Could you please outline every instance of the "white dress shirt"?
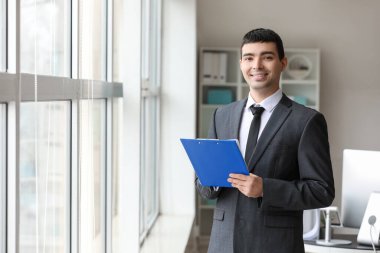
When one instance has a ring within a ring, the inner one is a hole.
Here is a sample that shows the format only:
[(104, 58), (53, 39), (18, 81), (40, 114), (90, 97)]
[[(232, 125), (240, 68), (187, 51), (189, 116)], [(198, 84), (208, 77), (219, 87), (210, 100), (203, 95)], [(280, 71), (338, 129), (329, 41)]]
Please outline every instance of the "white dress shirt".
[[(260, 103), (256, 103), (252, 97), (248, 93), (248, 99), (242, 117), (242, 121), (240, 126), (239, 135), (239, 147), (244, 158), (245, 154), (246, 146), (250, 127), (252, 119), (253, 119), (253, 115), (250, 109), (249, 109), (252, 104), (263, 107), (265, 109), (261, 115), (261, 120), (259, 133), (258, 138), (259, 138), (269, 119), (273, 111), (282, 98), (282, 90), (280, 89), (273, 94), (264, 100)], [(220, 187), (212, 187), (217, 191)]]
[(244, 158), (245, 154), (246, 146), (251, 122), (253, 118), (253, 115), (250, 109), (249, 109), (251, 105), (263, 107), (265, 109), (261, 115), (261, 121), (258, 139), (260, 138), (261, 134), (267, 123), (274, 109), (280, 101), (282, 97), (282, 90), (280, 89), (273, 94), (265, 99), (260, 103), (256, 103), (249, 93), (248, 96), (248, 100), (243, 112), (242, 119), (239, 132), (239, 145), (241, 152)]

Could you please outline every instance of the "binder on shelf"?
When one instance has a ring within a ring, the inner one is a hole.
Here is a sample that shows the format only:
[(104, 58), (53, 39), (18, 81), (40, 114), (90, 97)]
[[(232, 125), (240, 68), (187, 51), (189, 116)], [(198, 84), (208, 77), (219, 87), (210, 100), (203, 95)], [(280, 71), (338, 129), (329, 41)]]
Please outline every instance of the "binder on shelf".
[(211, 83), (216, 80), (217, 64), (216, 66), (217, 63), (215, 59), (215, 54), (210, 52), (205, 52), (203, 55), (203, 82), (207, 83)]
[(245, 163), (244, 159), (238, 146), (238, 141), (234, 139), (228, 140), (204, 139), (185, 139), (181, 138), (180, 140), (199, 179), (202, 185), (205, 186), (233, 187), (227, 180), (230, 173), (249, 175), (249, 172)]
[(228, 57), (227, 53), (205, 52), (203, 55), (203, 82), (206, 83), (225, 83), (227, 80), (227, 63)]
[(224, 83), (227, 82), (227, 53), (219, 53), (218, 56), (218, 80), (220, 83)]

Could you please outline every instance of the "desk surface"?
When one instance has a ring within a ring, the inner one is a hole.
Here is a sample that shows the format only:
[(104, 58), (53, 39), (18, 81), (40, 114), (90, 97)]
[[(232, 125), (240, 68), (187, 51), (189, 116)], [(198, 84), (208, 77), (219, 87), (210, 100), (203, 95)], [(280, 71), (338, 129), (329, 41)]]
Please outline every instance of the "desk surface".
[[(304, 241), (305, 245), (305, 251), (308, 253), (328, 253), (332, 252), (337, 253), (348, 253), (352, 252), (357, 253), (369, 253), (373, 250), (371, 246), (357, 244), (357, 235), (347, 234), (344, 235), (334, 234), (332, 239), (339, 239), (348, 240), (352, 241), (352, 243), (348, 245), (327, 246), (319, 245), (314, 241), (308, 241), (306, 240)], [(378, 246), (377, 249), (379, 249)]]

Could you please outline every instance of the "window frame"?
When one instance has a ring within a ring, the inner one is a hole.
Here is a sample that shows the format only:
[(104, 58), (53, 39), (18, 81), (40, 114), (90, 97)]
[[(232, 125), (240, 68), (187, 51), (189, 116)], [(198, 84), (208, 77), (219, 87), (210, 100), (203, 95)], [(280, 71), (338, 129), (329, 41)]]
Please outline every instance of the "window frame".
[[(94, 99), (105, 99), (105, 114), (107, 118), (109, 107), (109, 102), (114, 98), (123, 97), (123, 88), (121, 83), (114, 83), (102, 81), (95, 81), (74, 79), (63, 77), (48, 76), (36, 75), (39, 82), (39, 101), (55, 101), (68, 100), (71, 104), (71, 163), (71, 168), (68, 175), (70, 178), (69, 183), (71, 192), (69, 204), (71, 225), (67, 231), (70, 235), (68, 239), (71, 246), (67, 251), (78, 252), (78, 229), (77, 223), (78, 217), (78, 187), (79, 183), (78, 176), (78, 165), (79, 159), (78, 155), (79, 135), (78, 123), (79, 109), (78, 102), (83, 99), (87, 99), (90, 97)], [(19, 133), (16, 120), (20, 112), (17, 113), (15, 97), (15, 87), (20, 85), (18, 81), (17, 74), (0, 73), (0, 78), (1, 82), (0, 89), (6, 91), (0, 95), (0, 102), (7, 104), (7, 112), (8, 117), (6, 121), (8, 141), (7, 148), (7, 160), (10, 161), (7, 165), (7, 202), (6, 206), (7, 212), (7, 244), (7, 252), (18, 252), (18, 232), (17, 228), (19, 220), (18, 202), (19, 190), (19, 181), (18, 170), (12, 169), (17, 167), (15, 160), (19, 156), (16, 143), (16, 137)], [(25, 101), (32, 101), (34, 97), (34, 76), (30, 74), (20, 74), (20, 77), (23, 81), (23, 88), (20, 92), (20, 102)], [(109, 169), (108, 160), (112, 152), (110, 148), (106, 147), (104, 151), (105, 153), (105, 168), (102, 172), (103, 182), (102, 188), (105, 189), (107, 177), (106, 173)], [(103, 193), (102, 199), (103, 207), (102, 224), (106, 223), (106, 214), (107, 192)], [(106, 144), (110, 135), (112, 135), (112, 128), (105, 126), (106, 130)], [(105, 246), (107, 238), (103, 238)]]
[[(6, 216), (7, 226), (4, 236), (6, 243), (1, 243), (0, 252), (3, 252), (1, 247), (6, 247), (5, 252), (19, 252), (19, 203), (20, 193), (18, 189), (20, 184), (19, 179), (19, 159), (20, 155), (19, 142), (20, 127), (19, 123), (20, 111), (20, 103), (24, 101), (32, 101), (34, 97), (34, 75), (20, 73), (20, 0), (9, 1), (6, 10), (7, 14), (1, 17), (7, 16), (7, 26), (8, 32), (5, 39), (8, 46), (6, 50), (6, 73), (0, 73), (0, 103), (6, 103), (7, 124), (7, 129), (6, 135), (8, 139), (6, 144), (7, 158), (6, 179), (2, 178), (0, 173), (0, 180), (5, 180), (7, 184), (6, 201)], [(108, 81), (78, 79), (79, 66), (78, 59), (78, 0), (73, 0), (70, 14), (71, 26), (71, 58), (70, 77), (65, 77), (37, 75), (38, 85), (38, 101), (53, 101), (68, 100), (71, 104), (71, 143), (70, 150), (71, 156), (69, 177), (70, 195), (68, 196), (70, 223), (67, 231), (70, 245), (66, 252), (78, 253), (78, 228), (77, 224), (78, 216), (78, 191), (79, 180), (78, 176), (79, 128), (79, 101), (90, 97), (94, 99), (106, 99), (105, 108), (108, 122), (110, 101), (114, 98), (123, 97), (123, 85), (107, 78)], [(108, 146), (108, 139), (112, 132), (112, 127), (106, 125), (106, 137), (107, 146), (105, 150), (105, 168), (102, 172), (103, 178), (107, 179), (106, 173), (110, 170), (108, 158), (112, 156), (112, 150)], [(108, 76), (107, 72), (112, 74), (112, 65), (104, 58), (107, 71), (104, 75)], [(103, 213), (102, 217), (102, 223), (106, 223), (107, 208), (102, 204)], [(108, 199), (108, 191), (105, 191), (103, 197)], [(102, 54), (106, 55), (106, 48), (103, 48)], [(109, 34), (105, 34), (106, 38), (112, 34), (112, 29)], [(102, 203), (108, 203), (106, 199)], [(22, 88), (20, 81), (22, 79)]]
[(0, 103), (0, 125), (1, 123), (0, 130), (1, 128), (0, 135), (0, 225), (1, 223), (0, 230), (0, 252), (6, 252), (6, 184), (6, 128), (6, 104)]
[[(141, 96), (141, 131), (140, 169), (141, 167), (140, 178), (140, 243), (143, 242), (153, 225), (159, 215), (159, 164), (158, 160), (160, 139), (159, 140), (160, 127), (159, 113), (160, 109), (160, 85), (161, 51), (161, 1), (149, 0), (142, 1), (142, 41), (141, 58), (142, 62), (141, 67), (141, 87), (142, 91)], [(153, 212), (149, 214), (147, 208), (146, 201), (150, 200), (149, 195), (153, 200)], [(154, 181), (154, 187), (153, 192), (149, 192), (148, 183)], [(149, 151), (147, 147), (153, 147)], [(148, 177), (153, 175), (153, 179)]]
[(0, 53), (1, 51), (0, 58), (0, 72), (5, 72), (6, 70), (6, 12), (7, 14), (6, 7), (6, 0), (0, 0), (0, 46)]

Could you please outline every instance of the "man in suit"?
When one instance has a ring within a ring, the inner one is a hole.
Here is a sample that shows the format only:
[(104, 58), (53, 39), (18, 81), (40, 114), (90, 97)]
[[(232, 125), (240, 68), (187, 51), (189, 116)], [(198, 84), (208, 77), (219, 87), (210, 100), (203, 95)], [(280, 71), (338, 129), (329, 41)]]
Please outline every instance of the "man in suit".
[[(325, 207), (331, 204), (335, 195), (326, 121), (321, 113), (292, 101), (280, 90), (279, 83), (281, 74), (287, 65), (281, 38), (272, 30), (259, 28), (249, 32), (242, 38), (240, 68), (250, 90), (248, 98), (241, 100), (219, 108), (214, 112), (212, 123), (209, 130), (209, 138), (218, 139), (238, 139), (240, 147), (250, 173), (249, 175), (231, 174), (228, 180), (234, 187), (204, 187), (196, 178), (196, 187), (202, 197), (210, 199), (218, 198), (214, 212), (212, 229), (208, 251), (210, 253), (299, 253), (304, 252), (303, 237), (303, 210)], [(263, 107), (260, 119), (258, 137), (248, 138), (252, 119), (259, 116), (253, 115), (251, 107)]]

